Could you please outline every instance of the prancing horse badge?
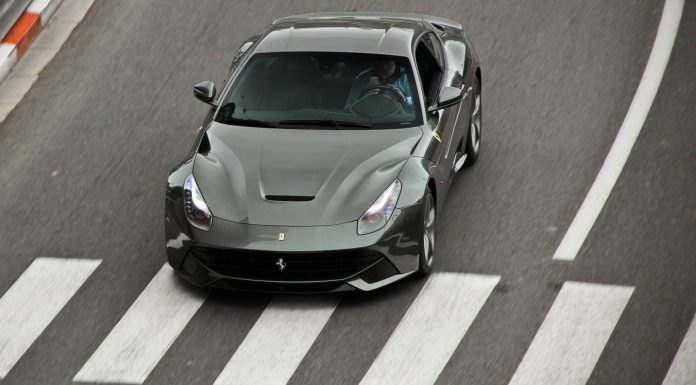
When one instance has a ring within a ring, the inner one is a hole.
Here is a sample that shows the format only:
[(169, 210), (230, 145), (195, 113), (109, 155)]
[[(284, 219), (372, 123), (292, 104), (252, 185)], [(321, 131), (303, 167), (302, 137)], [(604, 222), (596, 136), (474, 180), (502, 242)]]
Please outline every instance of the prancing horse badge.
[(285, 233), (282, 232), (278, 234), (278, 240), (280, 241), (284, 241), (285, 237)]

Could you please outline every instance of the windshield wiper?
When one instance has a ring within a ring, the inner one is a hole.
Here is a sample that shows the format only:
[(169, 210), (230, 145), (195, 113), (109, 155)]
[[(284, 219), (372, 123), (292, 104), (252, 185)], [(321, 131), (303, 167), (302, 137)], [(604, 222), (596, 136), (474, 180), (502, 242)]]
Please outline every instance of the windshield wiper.
[(222, 119), (217, 122), (225, 124), (245, 126), (268, 127), (274, 128), (277, 126), (272, 122), (263, 121), (251, 119), (227, 118), (229, 119)]
[(367, 129), (372, 128), (372, 124), (368, 123), (364, 123), (347, 121), (339, 121), (331, 119), (317, 120), (283, 120), (278, 122), (278, 125), (301, 125), (310, 126), (331, 127), (335, 129), (352, 128), (358, 128)]

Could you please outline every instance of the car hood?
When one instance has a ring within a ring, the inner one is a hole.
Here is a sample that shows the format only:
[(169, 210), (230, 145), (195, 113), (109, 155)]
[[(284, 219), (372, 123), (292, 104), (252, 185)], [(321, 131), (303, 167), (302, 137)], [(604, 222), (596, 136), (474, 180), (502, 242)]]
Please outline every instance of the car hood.
[(232, 126), (213, 123), (207, 131), (209, 150), (197, 153), (194, 165), (194, 175), (204, 198), (214, 216), (228, 221), (261, 225), (292, 226), (314, 226), (339, 224), (357, 220), (362, 214), (397, 177), (403, 165), (422, 136), (421, 127), (381, 130), (283, 129)]

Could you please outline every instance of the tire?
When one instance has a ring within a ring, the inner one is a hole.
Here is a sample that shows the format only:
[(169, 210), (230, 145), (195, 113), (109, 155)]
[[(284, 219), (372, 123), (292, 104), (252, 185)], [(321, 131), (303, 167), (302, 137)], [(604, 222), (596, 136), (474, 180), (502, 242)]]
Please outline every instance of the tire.
[(469, 166), (473, 165), (479, 157), (481, 144), (482, 120), (482, 109), (480, 85), (478, 79), (476, 79), (472, 88), (473, 104), (466, 144), (466, 151), (467, 157), (464, 165)]
[(426, 191), (424, 199), (422, 221), (422, 233), (420, 245), (419, 264), (418, 275), (425, 276), (429, 274), (432, 268), (434, 258), (435, 248), (436, 213), (435, 201), (429, 187)]

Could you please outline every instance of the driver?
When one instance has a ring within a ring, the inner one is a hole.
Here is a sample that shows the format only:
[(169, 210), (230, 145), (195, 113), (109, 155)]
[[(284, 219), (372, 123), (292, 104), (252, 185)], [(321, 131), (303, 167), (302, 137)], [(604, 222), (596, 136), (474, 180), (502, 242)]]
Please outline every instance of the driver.
[(391, 87), (400, 98), (403, 105), (409, 109), (413, 109), (413, 104), (412, 95), (407, 75), (403, 68), (397, 66), (395, 60), (379, 60), (374, 63), (372, 67), (358, 74), (355, 79), (349, 95), (346, 102), (346, 108), (348, 108), (363, 96), (384, 92), (376, 87), (383, 86)]

